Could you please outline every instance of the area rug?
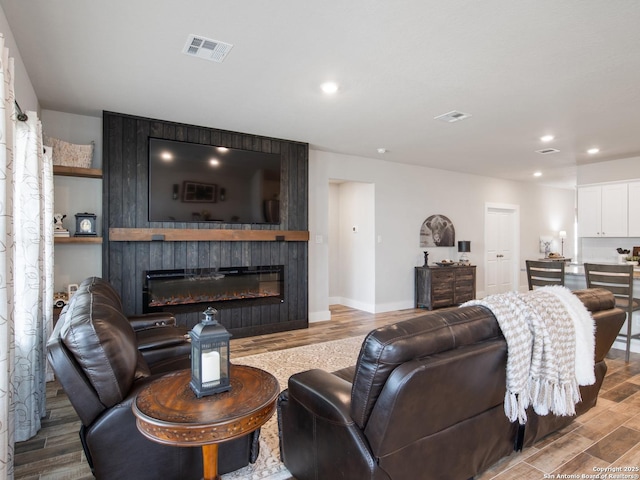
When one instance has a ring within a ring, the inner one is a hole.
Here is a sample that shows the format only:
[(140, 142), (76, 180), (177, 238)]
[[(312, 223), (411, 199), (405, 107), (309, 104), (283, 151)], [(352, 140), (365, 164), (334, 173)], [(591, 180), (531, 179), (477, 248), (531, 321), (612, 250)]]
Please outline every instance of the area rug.
[[(355, 365), (364, 336), (350, 338), (304, 346), (232, 359), (232, 363), (257, 367), (269, 372), (277, 378), (281, 390), (286, 389), (288, 378), (295, 373), (315, 368), (331, 371)], [(221, 480), (284, 480), (293, 478), (284, 465), (280, 460), (278, 431), (276, 414), (261, 428), (260, 443), (260, 454), (256, 462), (236, 471), (221, 476)]]

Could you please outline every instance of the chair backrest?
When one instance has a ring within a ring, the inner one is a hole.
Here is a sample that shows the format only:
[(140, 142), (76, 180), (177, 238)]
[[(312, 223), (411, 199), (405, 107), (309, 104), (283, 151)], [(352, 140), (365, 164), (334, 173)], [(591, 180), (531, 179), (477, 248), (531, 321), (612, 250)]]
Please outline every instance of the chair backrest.
[(633, 296), (633, 265), (611, 264), (601, 264), (585, 263), (584, 266), (587, 288), (603, 288), (612, 292), (616, 298), (621, 298), (629, 301)]
[(616, 300), (616, 305), (626, 311), (627, 324), (625, 356), (625, 361), (629, 362), (630, 356), (632, 329), (633, 324), (632, 319), (634, 308), (637, 304), (633, 298), (633, 265), (609, 264), (599, 264), (585, 263), (584, 266), (587, 288), (603, 288), (612, 292)]
[(551, 286), (557, 285), (564, 286), (565, 280), (565, 261), (544, 261), (526, 260), (526, 267), (529, 291), (534, 289), (534, 287)]

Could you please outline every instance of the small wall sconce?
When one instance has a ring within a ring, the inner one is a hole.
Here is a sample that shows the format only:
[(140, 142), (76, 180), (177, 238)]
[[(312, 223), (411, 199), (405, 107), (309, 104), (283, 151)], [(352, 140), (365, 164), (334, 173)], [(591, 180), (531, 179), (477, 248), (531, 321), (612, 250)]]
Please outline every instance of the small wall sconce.
[(219, 193), (219, 198), (221, 202), (224, 201), (225, 201), (226, 195), (226, 189), (224, 188), (220, 188)]
[(177, 184), (173, 184), (173, 189), (172, 198), (173, 200), (177, 200), (178, 199), (179, 189), (179, 185)]
[(471, 250), (470, 245), (471, 241), (458, 241), (458, 252), (463, 254), (460, 257), (459, 261), (462, 263), (469, 263), (469, 260), (467, 255)]

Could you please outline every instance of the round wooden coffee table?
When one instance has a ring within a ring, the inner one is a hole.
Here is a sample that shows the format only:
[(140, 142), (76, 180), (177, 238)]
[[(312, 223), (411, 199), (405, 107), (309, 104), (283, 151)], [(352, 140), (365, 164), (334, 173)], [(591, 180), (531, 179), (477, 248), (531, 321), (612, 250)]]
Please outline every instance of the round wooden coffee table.
[(275, 413), (277, 397), (280, 391), (276, 378), (268, 372), (249, 366), (231, 365), (230, 372), (230, 381), (231, 387), (229, 391), (199, 398), (194, 394), (189, 385), (191, 370), (184, 370), (168, 374), (154, 381), (139, 392), (132, 406), (138, 428), (142, 434), (154, 441), (164, 444), (180, 446), (202, 446), (204, 476), (205, 480), (218, 480), (218, 444), (247, 434), (262, 426)]

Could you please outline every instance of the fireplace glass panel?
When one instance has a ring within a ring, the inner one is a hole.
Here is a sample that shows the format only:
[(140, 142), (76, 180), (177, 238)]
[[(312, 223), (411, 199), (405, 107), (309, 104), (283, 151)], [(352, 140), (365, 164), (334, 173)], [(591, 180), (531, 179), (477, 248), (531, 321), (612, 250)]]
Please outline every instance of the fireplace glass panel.
[(213, 304), (217, 308), (245, 306), (258, 303), (280, 303), (284, 301), (283, 275), (283, 266), (262, 266), (260, 267), (247, 267), (208, 269), (163, 270), (148, 271), (146, 275), (145, 289), (143, 297), (145, 311), (163, 310), (167, 307), (180, 307), (197, 306), (201, 308), (199, 304)]

